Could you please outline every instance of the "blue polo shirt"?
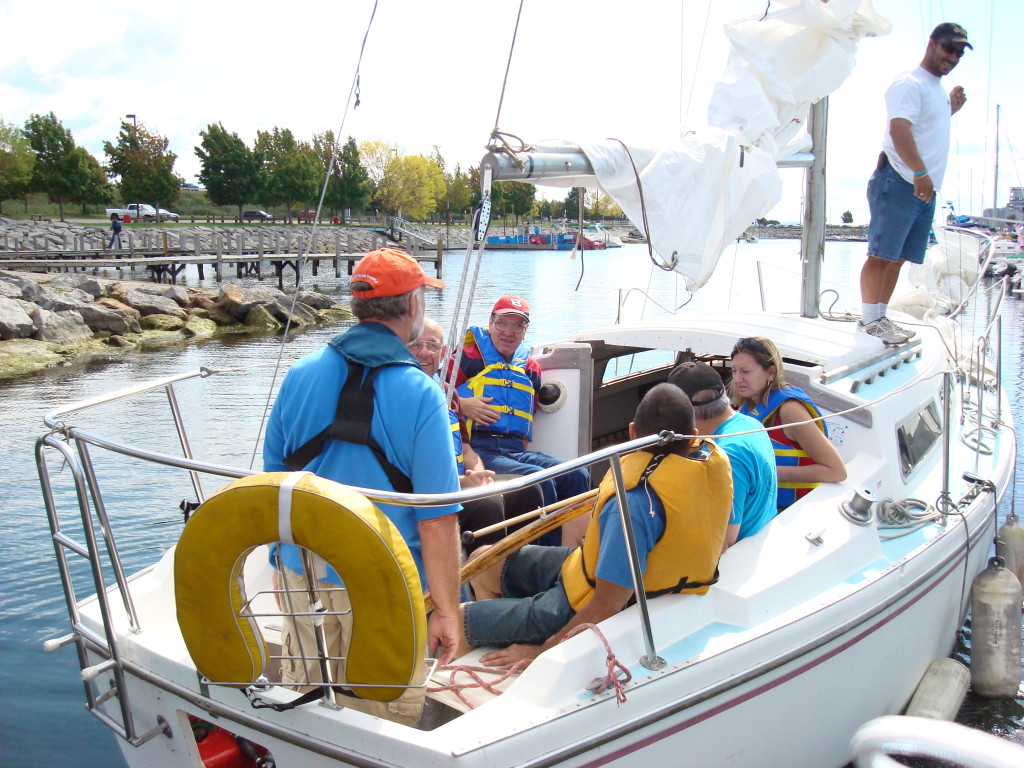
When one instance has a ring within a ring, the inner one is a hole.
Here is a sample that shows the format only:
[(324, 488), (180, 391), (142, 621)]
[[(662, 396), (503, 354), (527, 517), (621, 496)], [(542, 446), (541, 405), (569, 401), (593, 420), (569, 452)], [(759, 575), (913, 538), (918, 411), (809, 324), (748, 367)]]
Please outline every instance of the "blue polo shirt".
[[(374, 381), (374, 413), (370, 431), (391, 463), (412, 480), (414, 494), (451, 493), (460, 489), (444, 393), (424, 372), (401, 340), (388, 328), (380, 323), (362, 322), (335, 338), (325, 348), (300, 358), (286, 374), (268, 422), (263, 454), (265, 471), (289, 471), (283, 460), (333, 422), (339, 395), (348, 373), (347, 357), (370, 368), (384, 365)], [(383, 490), (394, 490), (376, 457), (367, 446), (329, 439), (321, 452), (304, 469), (343, 484)], [(422, 583), (426, 583), (417, 521), (458, 513), (460, 505), (437, 507), (408, 507), (379, 503), (378, 507), (395, 525), (409, 547), (418, 568)], [(302, 573), (299, 548), (293, 544), (280, 546), (285, 567)], [(329, 567), (327, 581), (341, 583), (336, 572)]]

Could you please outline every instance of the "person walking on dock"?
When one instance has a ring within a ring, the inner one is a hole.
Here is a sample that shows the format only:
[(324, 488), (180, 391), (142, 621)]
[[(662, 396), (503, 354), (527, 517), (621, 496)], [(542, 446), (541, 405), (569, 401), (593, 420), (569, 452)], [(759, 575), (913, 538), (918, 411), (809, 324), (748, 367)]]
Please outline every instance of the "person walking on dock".
[(904, 261), (923, 263), (935, 209), (935, 195), (941, 188), (949, 150), (950, 118), (964, 106), (967, 97), (962, 86), (956, 86), (947, 95), (940, 80), (957, 66), (966, 49), (973, 49), (967, 38), (966, 30), (958, 24), (946, 22), (936, 26), (929, 38), (924, 56), (918, 67), (897, 77), (886, 92), (887, 128), (877, 166), (869, 182), (867, 194), (870, 211), (868, 256), (861, 272), (862, 317), (857, 329), (892, 345), (903, 343), (914, 336), (914, 332), (893, 324), (885, 314)]
[(117, 249), (122, 249), (121, 234), (122, 226), (119, 215), (116, 212), (111, 215), (111, 228), (112, 234), (107, 249), (112, 249), (115, 239), (117, 243)]

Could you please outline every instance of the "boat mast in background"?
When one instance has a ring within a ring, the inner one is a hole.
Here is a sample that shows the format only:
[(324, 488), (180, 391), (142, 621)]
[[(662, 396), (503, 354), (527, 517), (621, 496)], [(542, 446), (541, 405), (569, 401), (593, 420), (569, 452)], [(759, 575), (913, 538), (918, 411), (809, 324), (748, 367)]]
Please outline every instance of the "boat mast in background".
[(828, 101), (827, 96), (810, 105), (808, 131), (812, 144), (812, 159), (805, 177), (805, 204), (801, 242), (802, 273), (801, 294), (801, 316), (811, 318), (818, 317), (822, 265), (824, 249), (826, 200), (825, 172)]

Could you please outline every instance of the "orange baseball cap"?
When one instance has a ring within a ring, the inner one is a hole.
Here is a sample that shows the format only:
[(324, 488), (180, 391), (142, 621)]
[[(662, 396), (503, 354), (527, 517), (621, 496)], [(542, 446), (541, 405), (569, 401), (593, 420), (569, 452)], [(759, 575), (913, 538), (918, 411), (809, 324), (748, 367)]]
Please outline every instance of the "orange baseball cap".
[(376, 298), (402, 295), (422, 286), (437, 288), (445, 288), (445, 282), (426, 275), (417, 261), (405, 252), (389, 248), (384, 248), (369, 253), (357, 263), (350, 279), (350, 283), (363, 282), (374, 286), (369, 290), (360, 291), (352, 290), (352, 296), (359, 298)]

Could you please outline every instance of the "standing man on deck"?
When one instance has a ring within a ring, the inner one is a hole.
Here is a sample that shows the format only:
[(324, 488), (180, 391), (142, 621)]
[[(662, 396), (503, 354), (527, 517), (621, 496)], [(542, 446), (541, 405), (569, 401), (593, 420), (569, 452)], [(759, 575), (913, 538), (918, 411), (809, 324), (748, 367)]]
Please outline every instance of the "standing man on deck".
[(935, 209), (935, 195), (941, 188), (949, 150), (950, 117), (961, 109), (966, 101), (964, 89), (957, 85), (947, 95), (940, 80), (957, 66), (966, 49), (973, 49), (967, 38), (966, 30), (958, 24), (946, 22), (937, 26), (931, 33), (923, 59), (918, 67), (897, 77), (886, 92), (887, 126), (877, 167), (869, 182), (867, 193), (870, 211), (868, 256), (861, 272), (862, 316), (857, 328), (889, 345), (901, 344), (916, 334), (892, 323), (885, 314), (904, 261), (919, 264), (923, 262)]
[[(355, 266), (351, 281), (351, 310), (360, 322), (319, 349), (295, 362), (284, 379), (268, 423), (264, 451), (264, 469), (271, 472), (304, 469), (331, 480), (360, 487), (427, 494), (456, 492), (460, 489), (450, 427), (443, 393), (405, 345), (420, 336), (424, 317), (424, 285), (440, 289), (445, 284), (424, 274), (418, 263), (407, 254), (390, 248), (369, 253)], [(417, 566), (424, 589), (429, 589), (436, 607), (428, 618), (428, 649), (443, 665), (452, 659), (460, 638), (458, 506), (414, 507), (376, 503), (402, 535)], [(284, 616), (282, 681), (301, 688), (322, 681), (318, 660), (298, 651), (317, 648), (311, 613), (318, 609), (306, 596), (313, 591), (326, 610), (323, 620), (333, 682), (343, 682), (345, 648), (354, 617), (346, 613), (348, 599), (333, 568), (319, 579), (306, 579), (299, 546), (280, 544), (273, 562), (291, 593), (294, 610), (308, 615)], [(339, 695), (337, 703), (384, 718), (415, 726), (422, 711), (424, 688), (408, 688), (398, 700), (383, 703)]]

